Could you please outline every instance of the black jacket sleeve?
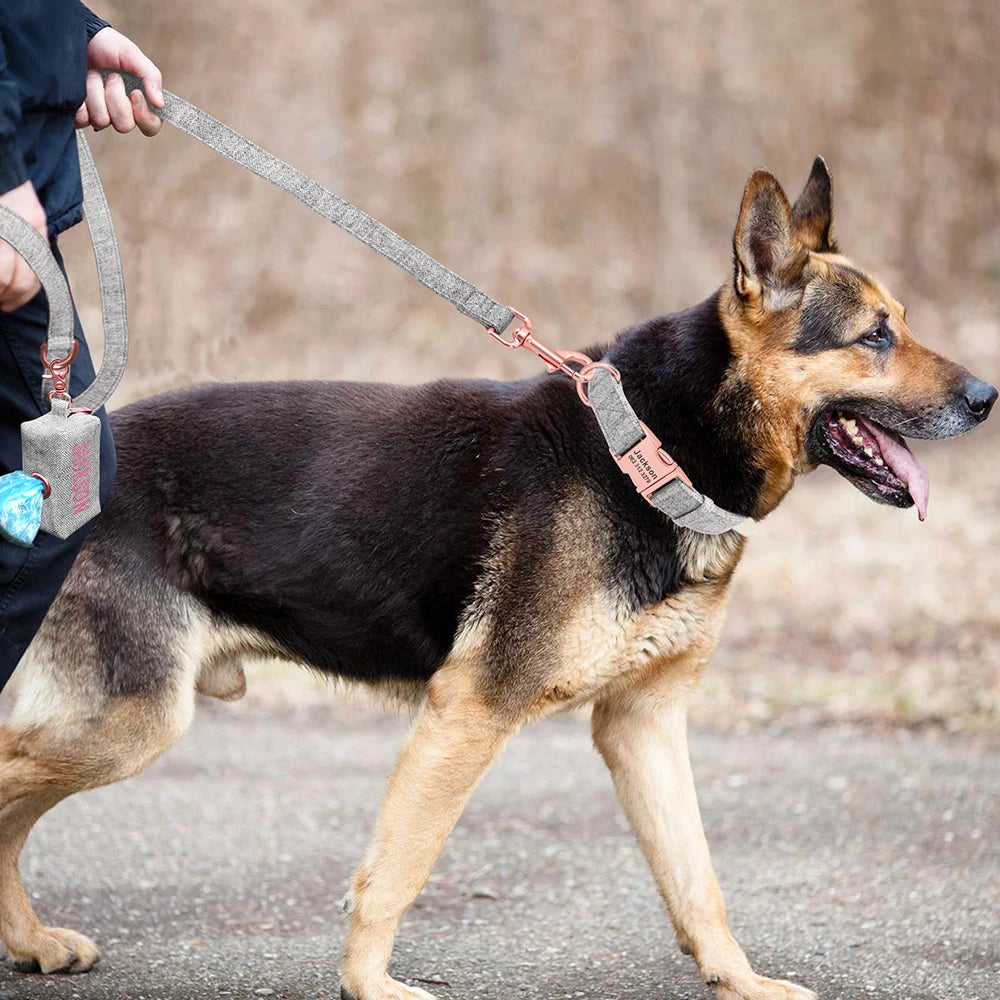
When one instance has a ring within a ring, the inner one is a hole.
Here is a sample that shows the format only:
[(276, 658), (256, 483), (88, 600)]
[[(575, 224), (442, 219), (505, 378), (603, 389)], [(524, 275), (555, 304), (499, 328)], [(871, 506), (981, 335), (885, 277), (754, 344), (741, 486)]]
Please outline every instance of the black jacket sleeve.
[(109, 22), (100, 17), (94, 13), (85, 5), (80, 3), (83, 10), (88, 42), (98, 32), (104, 28), (110, 26)]
[(21, 100), (17, 82), (9, 71), (3, 44), (2, 34), (0, 34), (0, 194), (6, 193), (26, 181), (28, 176), (24, 162), (16, 143), (15, 134), (21, 118)]

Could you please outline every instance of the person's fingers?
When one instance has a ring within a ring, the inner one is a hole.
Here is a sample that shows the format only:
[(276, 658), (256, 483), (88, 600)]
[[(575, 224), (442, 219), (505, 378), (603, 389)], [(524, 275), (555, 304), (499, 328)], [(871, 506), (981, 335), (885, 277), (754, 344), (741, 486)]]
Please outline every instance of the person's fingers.
[(6, 289), (0, 295), (1, 309), (6, 312), (14, 311), (30, 301), (40, 289), (40, 284), (35, 274), (20, 255), (16, 253), (12, 278)]
[(84, 102), (77, 111), (75, 117), (75, 128), (84, 128), (89, 125), (90, 121), (86, 101)]
[(139, 76), (143, 83), (150, 99), (155, 106), (162, 108), (164, 104), (162, 89), (162, 76), (158, 67), (135, 45), (134, 47), (123, 54), (122, 59), (122, 68), (126, 69)]
[(19, 291), (8, 304), (10, 312), (17, 309), (32, 300), (42, 287), (37, 277), (24, 260), (19, 255), (17, 275), (15, 281), (15, 286)]
[(43, 217), (40, 223), (38, 222), (33, 222), (32, 225), (48, 244), (50, 244), (50, 240), (48, 230), (47, 218)]
[(18, 255), (9, 244), (0, 241), (0, 306), (5, 304), (8, 292), (15, 275)]
[(47, 243), (50, 243), (48, 228), (48, 222), (47, 215), (39, 203), (36, 210), (23, 216)]
[(155, 136), (160, 130), (162, 123), (160, 119), (149, 107), (143, 95), (138, 91), (133, 91), (130, 96), (135, 122), (142, 134), (148, 137)]
[(95, 131), (99, 131), (111, 125), (111, 118), (106, 104), (104, 83), (99, 73), (91, 69), (87, 74), (86, 86), (87, 90), (86, 104), (89, 120)]
[(105, 96), (111, 123), (117, 132), (124, 134), (130, 132), (135, 126), (135, 122), (132, 105), (127, 95), (123, 79), (119, 74), (113, 73), (108, 77), (105, 89)]

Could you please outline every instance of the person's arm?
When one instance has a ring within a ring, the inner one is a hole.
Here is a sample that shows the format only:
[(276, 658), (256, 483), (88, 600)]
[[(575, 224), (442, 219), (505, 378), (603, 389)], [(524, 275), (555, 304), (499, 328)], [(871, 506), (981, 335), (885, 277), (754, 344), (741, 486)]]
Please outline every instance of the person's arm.
[(159, 68), (131, 41), (82, 4), (88, 36), (87, 58), (88, 62), (87, 96), (76, 115), (76, 127), (81, 128), (90, 125), (97, 131), (112, 125), (117, 132), (126, 133), (136, 126), (147, 136), (157, 135), (163, 122), (151, 111), (141, 93), (137, 91), (128, 97), (121, 76), (109, 75), (106, 85), (96, 69), (109, 69), (130, 72), (140, 77), (153, 104), (163, 108), (162, 80)]
[(20, 95), (17, 83), (11, 74), (8, 67), (2, 37), (0, 33), (0, 195), (18, 186), (28, 179), (27, 171), (15, 139), (16, 131), (21, 119)]
[(100, 17), (88, 8), (85, 4), (81, 3), (80, 5), (83, 11), (88, 42), (101, 30), (110, 26), (109, 22)]
[[(16, 143), (16, 131), (21, 119), (20, 95), (16, 81), (9, 72), (2, 40), (0, 36), (0, 204), (15, 212), (31, 224), (48, 241), (46, 214), (29, 179), (24, 161)], [(26, 303), (36, 294), (40, 287), (37, 277), (24, 260), (8, 243), (0, 240), (0, 311), (11, 311)]]

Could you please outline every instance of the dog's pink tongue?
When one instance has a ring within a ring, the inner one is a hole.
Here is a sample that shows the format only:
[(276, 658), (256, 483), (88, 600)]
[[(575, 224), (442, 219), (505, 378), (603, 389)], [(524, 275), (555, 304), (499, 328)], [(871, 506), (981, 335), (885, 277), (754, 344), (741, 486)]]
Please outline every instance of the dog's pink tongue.
[(903, 438), (896, 434), (867, 421), (861, 420), (866, 431), (874, 437), (886, 463), (900, 480), (905, 483), (917, 509), (920, 521), (925, 521), (929, 496), (929, 475), (927, 469), (914, 455)]

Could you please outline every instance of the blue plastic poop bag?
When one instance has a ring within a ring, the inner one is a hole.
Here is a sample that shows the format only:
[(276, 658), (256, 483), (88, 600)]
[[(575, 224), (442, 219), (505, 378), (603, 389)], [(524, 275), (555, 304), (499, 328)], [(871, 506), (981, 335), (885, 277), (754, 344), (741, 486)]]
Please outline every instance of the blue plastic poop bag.
[(45, 487), (41, 480), (23, 471), (15, 471), (0, 477), (0, 536), (12, 543), (21, 546), (30, 547), (34, 541), (40, 526), (43, 506), (43, 498)]

